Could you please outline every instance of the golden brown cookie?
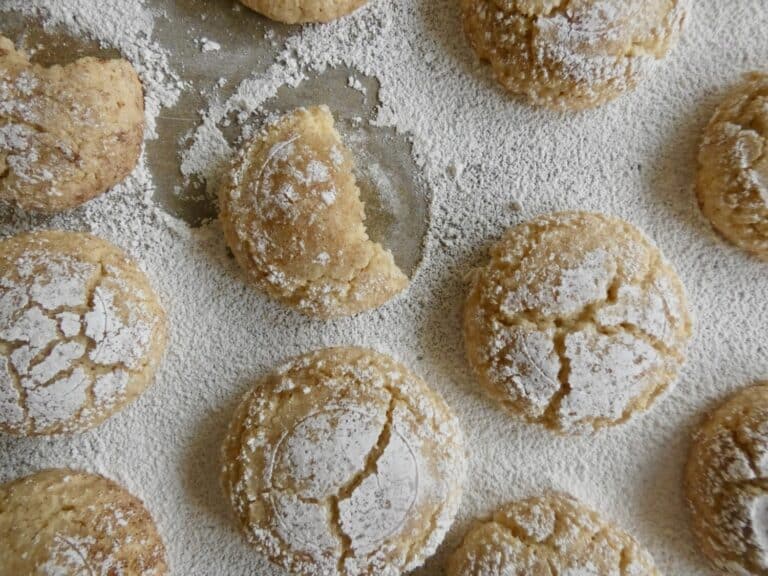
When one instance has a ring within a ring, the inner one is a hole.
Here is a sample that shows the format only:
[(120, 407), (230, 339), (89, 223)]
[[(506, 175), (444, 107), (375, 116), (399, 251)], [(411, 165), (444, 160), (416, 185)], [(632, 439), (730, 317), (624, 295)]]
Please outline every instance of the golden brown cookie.
[(657, 60), (664, 58), (676, 41), (685, 21), (688, 0), (575, 0), (568, 2), (557, 0), (461, 0), (465, 30), (471, 44), (480, 59), (490, 62), (497, 80), (508, 92), (525, 97), (533, 104), (561, 110), (578, 110), (598, 106), (631, 90)]
[(87, 57), (65, 66), (44, 67), (31, 64), (25, 54), (15, 51), (12, 41), (0, 36), (0, 199), (14, 203), (28, 211), (57, 212), (73, 208), (101, 194), (128, 176), (137, 164), (143, 140), (144, 108), (142, 87), (134, 68), (126, 60), (103, 60)]
[(708, 417), (695, 436), (686, 472), (686, 491), (692, 510), (693, 528), (703, 551), (717, 569), (724, 574), (768, 576), (768, 382), (762, 382), (734, 394)]
[(407, 287), (408, 279), (397, 267), (390, 252), (368, 238), (364, 224), (365, 214), (353, 173), (353, 159), (334, 128), (333, 117), (325, 106), (292, 111), (256, 137), (241, 154), (220, 192), (221, 219), (227, 241), (241, 267), (255, 285), (283, 303), (311, 316), (330, 318), (350, 315), (382, 305)]
[(223, 484), (243, 532), (261, 553), (293, 574), (305, 576), (395, 576), (418, 567), (434, 552), (450, 526), (458, 508), (465, 471), (465, 456), (461, 430), (448, 405), (421, 379), (389, 357), (362, 348), (324, 349), (293, 359), (270, 375), (246, 395), (235, 415), (223, 447)]
[(581, 432), (619, 424), (637, 412), (647, 409), (659, 395), (672, 384), (683, 361), (685, 348), (691, 333), (691, 320), (682, 283), (658, 250), (640, 231), (622, 220), (600, 214), (581, 212), (564, 212), (541, 216), (508, 231), (492, 249), (490, 264), (476, 271), (465, 308), (464, 331), (468, 357), (484, 390), (511, 413), (560, 432)]
[(244, 5), (261, 14), (273, 20), (290, 24), (318, 22), (328, 22), (350, 13), (365, 4), (367, 0), (240, 0)]
[(463, 542), (448, 561), (447, 576), (614, 576), (660, 576), (651, 556), (627, 533), (603, 519), (595, 512), (568, 495), (552, 494), (511, 503), (496, 511), (490, 519), (477, 523), (465, 537)]
[(49, 469), (0, 486), (0, 576), (45, 575), (98, 576), (161, 576), (167, 574), (164, 546), (151, 517), (140, 500), (112, 481), (98, 475), (63, 469)]
[(97, 425), (138, 397), (150, 383), (164, 351), (166, 340), (166, 316), (145, 275), (122, 251), (104, 240), (83, 233), (56, 231), (23, 234), (0, 241), (0, 431), (20, 435), (35, 435), (82, 431)]
[(699, 154), (699, 168), (697, 186), (699, 202), (702, 210), (718, 232), (735, 245), (763, 259), (768, 261), (768, 74), (753, 73), (720, 105), (705, 131), (704, 139)]

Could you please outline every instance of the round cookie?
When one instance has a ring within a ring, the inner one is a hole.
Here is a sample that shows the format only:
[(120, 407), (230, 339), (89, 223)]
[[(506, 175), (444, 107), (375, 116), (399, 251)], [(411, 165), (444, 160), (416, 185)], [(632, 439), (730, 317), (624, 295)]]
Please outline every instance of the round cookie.
[(734, 244), (764, 260), (768, 260), (768, 74), (753, 73), (719, 107), (706, 129), (704, 139), (699, 154), (699, 169), (697, 183), (698, 198), (702, 210), (718, 232)]
[(508, 231), (492, 249), (490, 264), (475, 272), (465, 309), (464, 332), (468, 357), (484, 390), (510, 412), (559, 432), (575, 433), (620, 424), (636, 412), (645, 410), (676, 378), (692, 328), (682, 283), (654, 245), (636, 228), (616, 218), (587, 212), (565, 212), (541, 216)]
[(0, 486), (0, 576), (41, 575), (103, 576), (110, 575), (133, 576), (161, 576), (167, 573), (164, 546), (151, 517), (140, 500), (112, 481), (98, 475), (63, 469), (49, 469)]
[(144, 113), (142, 87), (134, 68), (126, 60), (103, 60), (87, 57), (65, 66), (44, 67), (31, 64), (26, 54), (15, 51), (12, 41), (0, 36), (0, 200), (11, 202), (26, 210), (56, 212), (73, 208), (99, 195), (128, 176), (138, 162), (143, 140)]
[(501, 576), (606, 575), (659, 576), (651, 555), (627, 533), (601, 518), (598, 514), (567, 495), (552, 494), (507, 504), (493, 514), (492, 518), (476, 524), (465, 537), (461, 545), (448, 560), (447, 576)]
[(240, 0), (244, 5), (261, 14), (273, 20), (290, 24), (320, 22), (327, 22), (348, 14), (365, 4), (367, 0)]
[(695, 437), (686, 472), (686, 491), (692, 511), (693, 528), (702, 549), (714, 566), (724, 574), (759, 576), (768, 575), (768, 380), (737, 392), (707, 418)]
[(325, 106), (290, 112), (254, 139), (240, 155), (220, 191), (220, 216), (227, 241), (241, 267), (255, 285), (283, 303), (308, 315), (329, 318), (351, 315), (380, 306), (407, 287), (408, 279), (397, 267), (390, 252), (368, 238), (364, 224), (364, 206), (352, 172), (353, 159), (334, 128), (333, 117)]
[(418, 377), (388, 357), (362, 348), (335, 348), (318, 351), (296, 358), (278, 369), (247, 394), (236, 413), (223, 447), (223, 483), (244, 534), (264, 555), (293, 574), (304, 576), (396, 576), (420, 566), (436, 549), (451, 524), (459, 505), (465, 470), (463, 440), (459, 425), (446, 403)]
[(664, 58), (676, 42), (685, 20), (689, 0), (575, 0), (568, 2), (552, 0), (461, 0), (465, 31), (472, 47), (481, 60), (490, 62), (497, 81), (510, 93), (526, 97), (533, 104), (559, 110), (578, 110), (595, 107), (613, 99), (634, 88), (655, 61)]
[(138, 397), (150, 383), (164, 351), (166, 340), (166, 319), (165, 314), (145, 275), (122, 251), (104, 240), (83, 233), (56, 231), (26, 233), (0, 241), (0, 431), (18, 435), (36, 435), (78, 432), (95, 426)]

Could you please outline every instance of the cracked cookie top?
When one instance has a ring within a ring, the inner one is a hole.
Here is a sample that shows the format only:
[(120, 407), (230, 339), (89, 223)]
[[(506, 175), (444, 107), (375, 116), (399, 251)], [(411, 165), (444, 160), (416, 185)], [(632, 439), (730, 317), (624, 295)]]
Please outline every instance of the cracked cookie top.
[(361, 575), (394, 576), (418, 567), (435, 551), (453, 520), (459, 504), (465, 471), (464, 441), (457, 421), (441, 397), (410, 371), (386, 356), (360, 348), (336, 348), (317, 351), (297, 358), (282, 366), (247, 394), (236, 413), (223, 447), (223, 483), (243, 531), (263, 554), (292, 573), (301, 575), (352, 576)]
[(768, 74), (752, 73), (719, 107), (705, 131), (704, 138), (699, 154), (699, 166), (697, 190), (700, 206), (715, 228), (727, 239), (739, 247), (763, 259), (768, 261)]
[(762, 576), (768, 574), (768, 382), (762, 382), (734, 394), (707, 418), (695, 437), (686, 472), (686, 491), (692, 511), (693, 528), (702, 549), (718, 570), (730, 574)]
[(366, 3), (366, 0), (239, 0), (247, 7), (274, 20), (290, 24), (320, 22), (327, 22), (348, 14)]
[(124, 253), (104, 240), (83, 233), (46, 231), (19, 235), (0, 242), (0, 431), (21, 435), (34, 435), (79, 432), (97, 425), (140, 395), (149, 384), (164, 351), (166, 334), (165, 314), (146, 277)]
[(683, 285), (655, 246), (636, 228), (618, 219), (599, 214), (580, 212), (565, 212), (542, 216), (509, 230), (492, 249), (490, 264), (476, 271), (465, 308), (464, 331), (468, 357), (486, 391), (512, 413), (561, 432), (575, 433), (618, 424), (649, 405), (673, 382), (684, 359), (684, 351), (692, 329)]
[(42, 67), (31, 63), (25, 54), (15, 51), (12, 41), (0, 36), (0, 200), (12, 202), (26, 210), (57, 212), (73, 208), (102, 193), (128, 176), (138, 161), (143, 140), (144, 114), (143, 92), (137, 73), (127, 61), (84, 58), (65, 66)]
[(274, 298), (309, 315), (327, 318), (350, 315), (380, 306), (407, 287), (408, 279), (397, 267), (390, 252), (368, 238), (364, 224), (364, 208), (352, 171), (354, 160), (336, 132), (330, 111), (324, 106), (292, 111), (254, 139), (240, 155), (220, 192), (221, 219), (227, 241), (241, 267), (252, 281)]
[(611, 576), (659, 576), (651, 555), (627, 533), (603, 519), (599, 515), (570, 496), (559, 494), (552, 494), (506, 504), (486, 520), (478, 523), (469, 531), (461, 545), (448, 560), (447, 576), (509, 576), (513, 575), (540, 576), (586, 576), (590, 575)]
[(25, 575), (130, 576), (161, 576), (167, 573), (164, 546), (151, 517), (140, 500), (112, 481), (98, 475), (64, 469), (49, 469), (0, 486), (0, 574), (7, 576)]
[(511, 93), (527, 97), (531, 103), (556, 109), (583, 109), (598, 106), (632, 89), (655, 61), (663, 58), (675, 42), (683, 25), (690, 0), (462, 0), (465, 31), (473, 48), (479, 57), (490, 62), (497, 80)]

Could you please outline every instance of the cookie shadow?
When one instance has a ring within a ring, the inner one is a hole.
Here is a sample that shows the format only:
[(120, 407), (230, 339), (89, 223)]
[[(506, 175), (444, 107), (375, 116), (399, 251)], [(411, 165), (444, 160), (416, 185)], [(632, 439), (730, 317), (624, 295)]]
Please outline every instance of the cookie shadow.
[(220, 483), (220, 472), (222, 464), (221, 448), (234, 412), (243, 394), (253, 381), (250, 379), (235, 386), (226, 401), (199, 421), (193, 437), (189, 439), (182, 460), (182, 487), (195, 507), (201, 510), (218, 524), (235, 528), (233, 516)]

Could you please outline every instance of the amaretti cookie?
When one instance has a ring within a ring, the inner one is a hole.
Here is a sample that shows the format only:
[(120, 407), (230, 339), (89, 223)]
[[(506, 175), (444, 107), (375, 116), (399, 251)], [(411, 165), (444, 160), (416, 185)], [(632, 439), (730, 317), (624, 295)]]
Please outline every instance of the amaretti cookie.
[(598, 106), (615, 98), (634, 88), (654, 62), (665, 57), (677, 40), (685, 20), (689, 0), (582, 0), (567, 2), (552, 0), (461, 0), (465, 30), (471, 45), (480, 59), (490, 62), (496, 79), (508, 92), (526, 97), (531, 103), (549, 108), (578, 110)]
[(472, 527), (460, 546), (450, 558), (447, 567), (447, 576), (588, 576), (660, 576), (649, 553), (624, 531), (602, 518), (595, 512), (571, 497), (558, 493), (510, 503), (502, 507), (489, 518)]
[(334, 127), (333, 117), (325, 106), (293, 111), (267, 128), (243, 150), (220, 191), (221, 219), (227, 241), (241, 267), (253, 283), (281, 302), (311, 316), (330, 318), (349, 315), (380, 306), (407, 287), (408, 279), (397, 267), (390, 252), (368, 238), (364, 224), (365, 214), (353, 173), (353, 159)]
[(14, 203), (27, 211), (57, 212), (73, 208), (99, 195), (128, 176), (138, 162), (143, 140), (144, 118), (143, 90), (136, 72), (129, 62), (120, 59), (104, 60), (87, 57), (65, 66), (42, 67), (31, 63), (24, 53), (16, 51), (11, 41), (0, 35), (0, 199)]
[(735, 245), (763, 259), (768, 261), (768, 74), (754, 72), (720, 105), (706, 129), (699, 155), (699, 168), (697, 185), (698, 197), (702, 211), (720, 234)]
[(676, 379), (692, 329), (683, 284), (658, 250), (638, 229), (616, 218), (587, 212), (565, 212), (541, 216), (508, 231), (492, 249), (489, 264), (475, 272), (465, 309), (464, 330), (467, 354), (483, 388), (509, 412), (562, 433), (582, 432), (622, 423), (635, 413), (647, 409)]
[(441, 397), (410, 371), (383, 354), (360, 348), (336, 348), (317, 351), (294, 359), (273, 372), (246, 395), (236, 413), (223, 447), (223, 484), (243, 532), (261, 553), (293, 574), (305, 576), (398, 576), (421, 565), (436, 549), (451, 524), (458, 507), (466, 469), (462, 435), (457, 421)]
[(686, 491), (692, 510), (693, 528), (704, 553), (721, 573), (756, 576), (768, 576), (768, 382), (762, 382), (734, 394), (708, 417), (695, 436), (686, 472)]
[(240, 0), (244, 5), (261, 14), (273, 20), (290, 24), (320, 22), (328, 22), (350, 13), (365, 4), (368, 0)]
[(43, 575), (100, 576), (112, 575), (131, 576), (162, 576), (167, 574), (164, 545), (151, 516), (141, 501), (114, 482), (98, 475), (63, 469), (49, 469), (0, 486), (0, 576)]
[(81, 431), (95, 426), (139, 396), (150, 383), (164, 351), (166, 340), (166, 316), (145, 275), (122, 251), (104, 240), (82, 233), (58, 231), (45, 231), (23, 234), (0, 241), (0, 431), (20, 435), (37, 435)]

